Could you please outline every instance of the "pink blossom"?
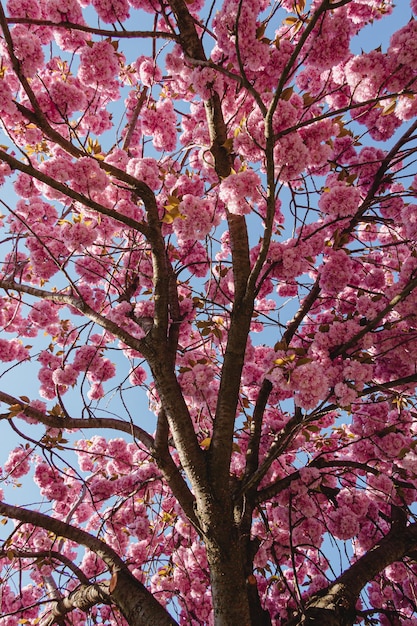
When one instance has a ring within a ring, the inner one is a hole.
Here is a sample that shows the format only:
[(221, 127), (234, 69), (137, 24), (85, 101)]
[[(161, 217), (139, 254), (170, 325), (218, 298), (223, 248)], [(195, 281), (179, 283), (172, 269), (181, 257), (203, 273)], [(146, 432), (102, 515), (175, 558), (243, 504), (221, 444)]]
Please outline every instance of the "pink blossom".
[(101, 111), (92, 109), (91, 111), (86, 113), (82, 118), (80, 122), (80, 134), (86, 135), (89, 133), (93, 133), (98, 136), (102, 134), (106, 131), (111, 129), (113, 126), (111, 113), (108, 111)]
[(15, 361), (23, 361), (29, 358), (29, 353), (28, 349), (24, 347), (20, 340), (14, 339), (7, 340), (5, 339), (0, 339), (0, 361), (6, 362)]
[(373, 0), (362, 2), (352, 2), (347, 8), (347, 15), (354, 24), (358, 24), (362, 26), (369, 22), (371, 22), (375, 19), (380, 19), (385, 14), (390, 13), (392, 9), (389, 5), (384, 5), (381, 11), (378, 3)]
[(311, 43), (306, 63), (321, 70), (329, 68), (345, 60), (349, 54), (349, 45), (351, 36), (354, 31), (352, 25), (342, 12), (338, 11), (329, 11), (324, 14), (323, 18), (319, 20), (317, 25), (313, 30), (310, 39)]
[(161, 182), (159, 176), (160, 174), (158, 162), (154, 159), (150, 157), (145, 158), (131, 158), (127, 164), (127, 172), (139, 180), (144, 182), (153, 190), (160, 188)]
[(307, 409), (313, 408), (320, 400), (324, 399), (328, 392), (328, 380), (321, 366), (316, 363), (311, 362), (297, 367), (291, 373), (291, 385), (295, 390), (295, 400), (298, 406)]
[(387, 577), (397, 583), (402, 583), (408, 576), (408, 571), (406, 566), (404, 563), (397, 562), (393, 563), (385, 569), (385, 573)]
[(328, 180), (329, 187), (326, 187), (319, 201), (319, 208), (326, 214), (337, 217), (344, 217), (353, 216), (356, 212), (360, 203), (360, 192), (356, 187), (346, 185), (344, 182), (334, 181), (331, 176)]
[(354, 100), (357, 102), (368, 100), (376, 97), (380, 95), (381, 87), (384, 84), (385, 76), (394, 69), (390, 67), (389, 59), (381, 52), (375, 50), (367, 54), (357, 55), (347, 62), (345, 66), (345, 72), (347, 81), (351, 89)]
[(359, 517), (353, 513), (349, 507), (345, 506), (341, 506), (332, 513), (329, 519), (329, 531), (336, 537), (343, 540), (351, 539), (353, 537), (358, 534), (360, 526), (359, 525)]
[(417, 99), (404, 96), (399, 96), (395, 108), (395, 115), (399, 120), (403, 121), (407, 121), (417, 116)]
[(80, 5), (76, 0), (47, 0), (44, 4), (45, 16), (48, 20), (59, 23), (60, 22), (70, 22), (78, 24), (83, 24), (84, 22)]
[(58, 307), (51, 302), (44, 300), (35, 303), (31, 309), (28, 318), (32, 323), (41, 328), (47, 328), (51, 325), (55, 325), (59, 323)]
[(122, 170), (126, 170), (127, 164), (129, 161), (129, 157), (126, 151), (119, 148), (114, 148), (105, 158), (105, 162), (109, 163), (113, 165)]
[(64, 483), (64, 481), (60, 475), (50, 465), (45, 462), (39, 462), (36, 467), (34, 477), (35, 483), (39, 486), (41, 494), (48, 498), (48, 499), (61, 501), (67, 496), (67, 487)]
[(20, 197), (24, 198), (28, 198), (33, 196), (40, 195), (40, 192), (36, 186), (32, 177), (25, 173), (20, 172), (14, 181), (13, 186), (15, 191)]
[(44, 62), (44, 54), (43, 54), (41, 42), (38, 36), (23, 25), (15, 25), (12, 30), (12, 34), (14, 46), (14, 53), (20, 62), (23, 73), (28, 77), (33, 77)]
[(7, 460), (4, 464), (4, 471), (11, 476), (16, 479), (21, 477), (28, 473), (30, 469), (30, 460), (31, 456), (32, 448), (28, 446), (27, 448), (21, 447), (16, 448), (10, 452)]
[(88, 157), (81, 157), (74, 163), (70, 172), (70, 177), (75, 190), (89, 195), (93, 192), (99, 192), (104, 190), (109, 182), (105, 172), (100, 167), (98, 163), (95, 159)]
[(40, 4), (32, 2), (31, 0), (7, 0), (6, 6), (10, 16), (17, 17), (26, 17), (32, 19), (38, 19), (41, 17), (41, 13)]
[(389, 47), (387, 53), (393, 56), (397, 63), (410, 68), (415, 72), (417, 69), (417, 47), (416, 43), (417, 25), (415, 20), (410, 20), (407, 25), (398, 30), (391, 38)]
[(417, 240), (417, 205), (412, 204), (408, 204), (403, 207), (401, 211), (401, 216), (402, 222), (405, 228), (406, 237), (412, 240)]
[(103, 385), (99, 382), (93, 382), (91, 385), (90, 389), (87, 394), (90, 400), (98, 400), (104, 396), (104, 392)]
[(359, 175), (359, 185), (363, 186), (365, 189), (369, 186), (380, 166), (381, 160), (384, 159), (386, 153), (381, 149), (371, 146), (367, 146), (362, 149), (356, 157), (354, 161), (356, 165), (354, 169)]
[(204, 239), (213, 227), (219, 222), (215, 212), (215, 207), (212, 201), (199, 198), (190, 194), (185, 194), (178, 206), (179, 216), (173, 221), (173, 228), (178, 240), (181, 245), (192, 240)]
[(370, 505), (370, 500), (368, 495), (363, 491), (355, 490), (347, 487), (340, 490), (337, 496), (337, 501), (340, 506), (347, 507), (353, 513), (358, 517), (362, 517), (366, 516), (368, 510)]
[(75, 251), (79, 251), (92, 245), (96, 237), (96, 233), (93, 226), (83, 222), (78, 222), (70, 224), (66, 223), (61, 229), (62, 239), (69, 250)]
[(13, 117), (17, 117), (17, 108), (15, 102), (13, 101), (13, 97), (11, 89), (5, 80), (0, 81), (0, 111), (2, 116), (8, 115)]
[(176, 124), (177, 120), (172, 101), (167, 98), (156, 103), (155, 108), (148, 108), (143, 112), (142, 119), (142, 125), (144, 134), (152, 136), (152, 142), (156, 150), (160, 151), (167, 150), (167, 151), (174, 150), (176, 145)]
[(209, 268), (209, 261), (206, 249), (199, 241), (187, 241), (182, 245), (181, 258), (182, 263), (190, 273), (196, 276), (201, 277), (205, 276)]
[(107, 23), (124, 22), (129, 16), (129, 5), (127, 0), (92, 0), (92, 4), (96, 11), (100, 19)]
[(286, 182), (297, 179), (301, 172), (307, 167), (309, 159), (309, 152), (299, 132), (295, 132), (281, 138), (277, 142), (274, 151), (274, 160), (279, 172), (279, 180)]
[(156, 83), (160, 82), (162, 78), (162, 73), (160, 68), (156, 64), (154, 60), (148, 57), (140, 56), (134, 64), (138, 71), (139, 77), (142, 84), (149, 87)]
[(46, 247), (39, 241), (38, 237), (29, 237), (27, 240), (27, 247), (30, 252), (30, 258), (32, 263), (32, 267), (35, 271), (34, 277), (38, 277), (38, 280), (50, 278), (59, 271), (60, 262), (63, 262), (67, 252), (64, 246), (59, 241), (57, 237), (48, 242), (48, 247)]
[(343, 382), (337, 382), (334, 388), (334, 391), (337, 398), (338, 403), (343, 407), (348, 407), (357, 399), (358, 395), (357, 391), (355, 389)]
[(70, 364), (67, 364), (62, 368), (57, 369), (52, 372), (52, 380), (54, 384), (63, 387), (74, 386), (77, 380), (78, 375), (79, 371)]
[(53, 28), (53, 36), (57, 44), (62, 50), (67, 51), (71, 53), (78, 52), (82, 49), (87, 40), (89, 42), (89, 35), (83, 32), (69, 29), (64, 27), (60, 28)]
[(142, 385), (146, 379), (147, 376), (145, 371), (142, 367), (138, 366), (136, 366), (132, 371), (129, 376), (129, 379), (132, 385)]
[(296, 545), (318, 545), (321, 543), (321, 539), (324, 532), (324, 528), (322, 522), (313, 516), (309, 516), (296, 527), (293, 532), (293, 540)]
[(107, 94), (114, 99), (119, 98), (118, 89), (118, 84), (116, 79), (119, 69), (119, 60), (113, 46), (107, 41), (103, 40), (83, 47), (80, 56), (80, 67), (78, 73), (78, 77), (83, 85), (95, 87), (101, 87), (105, 89)]
[(322, 478), (320, 472), (317, 468), (311, 467), (304, 467), (300, 469), (300, 477), (301, 481), (311, 489), (317, 488), (321, 482)]
[(71, 116), (75, 111), (84, 109), (87, 101), (84, 93), (82, 89), (74, 84), (72, 84), (68, 81), (54, 81), (49, 90), (49, 94), (59, 113), (64, 116)]
[(248, 198), (256, 202), (260, 200), (260, 195), (258, 188), (260, 185), (260, 180), (256, 173), (251, 170), (246, 170), (235, 174), (231, 174), (225, 179), (220, 184), (219, 196), (231, 213), (242, 215), (251, 212), (252, 208), (247, 199)]
[(343, 250), (338, 250), (330, 249), (326, 256), (325, 262), (320, 269), (320, 286), (329, 293), (336, 293), (345, 287), (351, 278), (352, 272), (354, 265), (348, 254)]

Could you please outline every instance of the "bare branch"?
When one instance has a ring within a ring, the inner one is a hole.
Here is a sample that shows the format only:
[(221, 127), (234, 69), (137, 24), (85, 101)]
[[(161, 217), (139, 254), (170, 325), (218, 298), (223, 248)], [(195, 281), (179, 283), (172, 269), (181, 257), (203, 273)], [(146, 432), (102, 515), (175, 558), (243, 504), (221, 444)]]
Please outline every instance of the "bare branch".
[[(57, 416), (51, 413), (44, 413), (19, 399), (0, 390), (0, 401), (11, 407), (17, 408), (13, 412), (14, 415), (21, 413), (35, 419), (39, 422), (51, 428), (64, 428), (69, 430), (102, 429), (109, 429), (127, 433), (143, 444), (151, 452), (154, 446), (154, 441), (153, 437), (140, 427), (134, 424), (118, 419), (108, 417), (104, 418), (95, 417), (91, 416), (87, 419), (77, 418), (72, 418), (65, 416)], [(4, 416), (3, 419), (10, 419), (10, 416)], [(17, 409), (20, 405), (21, 409)]]
[(182, 476), (178, 468), (175, 464), (169, 451), (168, 442), (168, 436), (169, 432), (168, 423), (164, 410), (161, 409), (158, 415), (158, 419), (157, 428), (155, 436), (154, 455), (160, 469), (163, 475), (174, 495), (178, 500), (188, 518), (201, 536), (202, 533), (194, 511), (195, 499)]
[(123, 145), (123, 150), (128, 151), (138, 118), (146, 98), (148, 90), (147, 87), (143, 87), (138, 98), (137, 99), (137, 103), (133, 112), (132, 117), (129, 123), (129, 127), (124, 140)]
[(178, 39), (174, 34), (163, 31), (124, 30), (113, 30), (97, 28), (84, 24), (80, 24), (66, 21), (56, 22), (46, 20), (22, 17), (7, 17), (5, 21), (9, 24), (22, 24), (42, 26), (59, 29), (65, 29), (73, 31), (79, 31), (106, 37), (121, 39), (147, 39), (151, 38), (177, 41)]
[[(13, 547), (13, 558), (28, 559), (26, 558), (44, 559), (48, 561), (57, 561), (61, 563), (66, 567), (72, 571), (82, 584), (87, 585), (91, 584), (89, 580), (81, 569), (74, 564), (74, 562), (61, 552), (54, 550), (41, 550), (37, 551), (25, 550), (19, 550)], [(3, 558), (7, 556), (7, 550), (3, 548), (0, 552)]]

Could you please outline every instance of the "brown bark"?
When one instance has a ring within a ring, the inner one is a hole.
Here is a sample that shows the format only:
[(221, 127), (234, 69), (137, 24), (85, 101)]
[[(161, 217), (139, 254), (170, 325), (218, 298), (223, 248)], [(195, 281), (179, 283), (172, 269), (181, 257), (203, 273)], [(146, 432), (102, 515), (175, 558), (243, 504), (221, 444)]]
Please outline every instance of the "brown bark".
[(51, 626), (60, 621), (69, 613), (75, 609), (83, 611), (87, 611), (95, 605), (103, 603), (110, 603), (109, 590), (109, 583), (97, 583), (90, 585), (81, 585), (71, 592), (67, 597), (51, 602), (51, 610), (39, 621), (39, 626)]
[(219, 545), (216, 541), (206, 540), (207, 555), (210, 571), (215, 626), (228, 626), (235, 625), (248, 626), (253, 623), (250, 616), (250, 610), (240, 543), (236, 532), (231, 536), (225, 534), (229, 531), (225, 529), (224, 538), (226, 544)]

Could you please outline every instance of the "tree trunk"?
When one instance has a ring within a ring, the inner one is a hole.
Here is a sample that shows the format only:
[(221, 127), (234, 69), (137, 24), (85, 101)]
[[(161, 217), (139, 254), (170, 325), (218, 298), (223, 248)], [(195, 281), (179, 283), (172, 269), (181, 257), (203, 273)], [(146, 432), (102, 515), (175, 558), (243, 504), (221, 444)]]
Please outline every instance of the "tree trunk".
[(247, 586), (241, 554), (241, 549), (236, 537), (230, 537), (226, 549), (220, 547), (216, 541), (207, 542), (206, 547), (211, 579), (214, 616), (214, 626), (251, 626), (252, 624), (248, 599)]

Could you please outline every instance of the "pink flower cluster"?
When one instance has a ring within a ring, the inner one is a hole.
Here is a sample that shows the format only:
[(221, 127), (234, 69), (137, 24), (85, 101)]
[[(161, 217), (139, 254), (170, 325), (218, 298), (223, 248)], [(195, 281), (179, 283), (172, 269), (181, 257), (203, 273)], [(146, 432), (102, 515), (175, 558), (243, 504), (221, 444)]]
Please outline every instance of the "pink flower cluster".
[(261, 197), (260, 193), (258, 189), (260, 185), (260, 180), (257, 174), (251, 170), (246, 170), (230, 175), (220, 183), (219, 194), (220, 199), (224, 202), (229, 212), (234, 214), (241, 215), (250, 213), (252, 209), (249, 199), (256, 203), (260, 201)]
[(22, 71), (24, 75), (30, 78), (35, 75), (37, 71), (42, 65), (44, 61), (44, 54), (42, 48), (42, 43), (38, 36), (29, 30), (26, 26), (17, 24), (12, 31), (14, 50), (14, 54), (20, 62)]
[(115, 76), (117, 76), (120, 66), (120, 61), (115, 49), (109, 41), (104, 40), (83, 46), (80, 56), (80, 66), (78, 72), (78, 78), (83, 85), (104, 91), (107, 97), (113, 100), (119, 99), (119, 86)]
[(332, 217), (350, 217), (354, 215), (359, 207), (361, 198), (359, 189), (354, 186), (350, 186), (343, 182), (335, 180), (333, 174), (326, 179), (327, 186), (320, 198), (319, 203), (319, 207), (323, 213)]

